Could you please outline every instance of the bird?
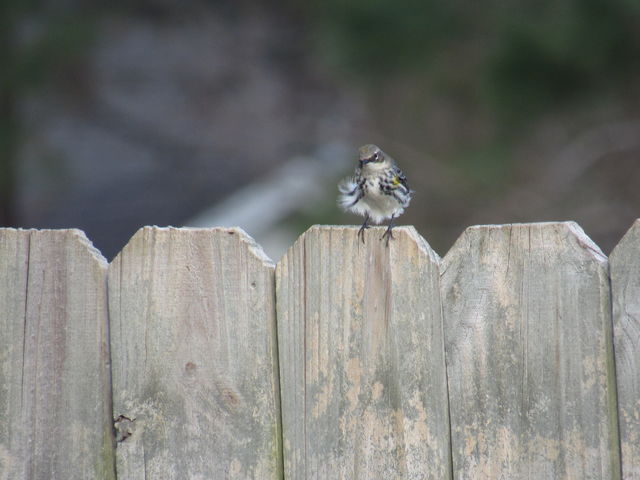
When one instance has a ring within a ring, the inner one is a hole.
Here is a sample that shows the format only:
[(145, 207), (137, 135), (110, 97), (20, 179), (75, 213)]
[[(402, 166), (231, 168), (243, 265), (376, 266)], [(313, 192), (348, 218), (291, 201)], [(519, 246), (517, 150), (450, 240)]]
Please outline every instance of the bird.
[(364, 221), (356, 236), (365, 244), (364, 233), (369, 226), (369, 221), (379, 224), (390, 218), (389, 225), (380, 240), (386, 240), (386, 247), (393, 236), (392, 231), (395, 219), (408, 207), (413, 192), (409, 187), (406, 177), (397, 165), (394, 159), (388, 155), (377, 146), (372, 144), (368, 144), (358, 148), (359, 158), (359, 163), (353, 176), (342, 181), (339, 185), (338, 205), (343, 209), (365, 217)]

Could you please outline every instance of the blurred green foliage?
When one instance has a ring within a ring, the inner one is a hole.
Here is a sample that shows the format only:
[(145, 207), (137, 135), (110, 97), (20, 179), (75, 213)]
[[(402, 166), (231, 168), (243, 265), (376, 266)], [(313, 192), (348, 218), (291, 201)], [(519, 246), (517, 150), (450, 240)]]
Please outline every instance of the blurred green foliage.
[(553, 105), (573, 100), (606, 88), (616, 88), (631, 74), (637, 73), (640, 67), (640, 2), (634, 3), (624, 0), (574, 0), (563, 2), (542, 2), (526, 16), (514, 15), (504, 21), (498, 45), (488, 61), (487, 83), (494, 105), (510, 113), (531, 114)]
[(2, 28), (4, 39), (0, 47), (3, 63), (1, 82), (2, 90), (21, 91), (34, 87), (51, 78), (78, 55), (83, 53), (93, 37), (95, 25), (95, 13), (90, 9), (79, 8), (67, 9), (47, 9), (41, 1), (3, 0), (2, 15), (3, 21)]
[(408, 69), (423, 69), (430, 64), (439, 47), (446, 39), (458, 37), (462, 32), (462, 17), (456, 14), (453, 3), (418, 0), (406, 0), (400, 3), (389, 0), (354, 0), (347, 2), (336, 0), (328, 0), (318, 4), (315, 17), (318, 22), (318, 40), (331, 60), (337, 64), (363, 76), (379, 78)]
[(96, 14), (95, 6), (90, 2), (85, 2), (82, 6), (69, 4), (62, 8), (56, 8), (44, 1), (30, 0), (3, 0), (0, 4), (0, 206), (0, 225), (15, 225), (14, 193), (17, 170), (17, 152), (22, 130), (17, 106), (21, 97), (27, 92), (55, 78), (67, 64), (85, 51), (93, 36)]
[(527, 0), (474, 2), (426, 0), (408, 0), (401, 2), (390, 0), (325, 0), (310, 8), (316, 28), (316, 40), (320, 49), (334, 65), (360, 78), (383, 82), (390, 77), (417, 72), (437, 77), (453, 69), (464, 70), (468, 84), (478, 84), (481, 88), (467, 88), (476, 94), (474, 101), (485, 102), (508, 122), (534, 114), (605, 88), (616, 88), (640, 68), (640, 0)]

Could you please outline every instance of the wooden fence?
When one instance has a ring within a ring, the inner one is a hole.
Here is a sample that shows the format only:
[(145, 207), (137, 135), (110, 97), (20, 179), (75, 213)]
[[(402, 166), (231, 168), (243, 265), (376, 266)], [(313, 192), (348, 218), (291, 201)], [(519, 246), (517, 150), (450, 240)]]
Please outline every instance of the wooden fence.
[(315, 226), (302, 235), (276, 266), (241, 229), (142, 228), (109, 265), (80, 231), (0, 230), (0, 479), (367, 479), (640, 479), (640, 219), (622, 239), (609, 260), (574, 222), (469, 227), (442, 260), (412, 227), (397, 228), (389, 249), (379, 239), (382, 229), (367, 230), (365, 245), (358, 241), (354, 227)]

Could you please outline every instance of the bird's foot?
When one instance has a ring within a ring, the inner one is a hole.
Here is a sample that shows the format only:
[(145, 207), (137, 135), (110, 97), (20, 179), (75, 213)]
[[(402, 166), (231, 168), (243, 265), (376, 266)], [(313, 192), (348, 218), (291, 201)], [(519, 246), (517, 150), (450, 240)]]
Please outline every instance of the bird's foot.
[(392, 231), (393, 226), (392, 228), (391, 224), (386, 230), (383, 235), (382, 234), (381, 240), (385, 240), (385, 246), (388, 247), (389, 245), (389, 241), (394, 238)]
[(369, 228), (369, 224), (368, 224), (370, 216), (366, 213), (364, 221), (361, 227), (358, 232), (357, 237), (361, 239), (363, 244), (365, 243), (364, 235), (365, 230)]
[(370, 226), (364, 223), (358, 231), (357, 236), (361, 240), (364, 245), (365, 242), (365, 230), (369, 228), (370, 228)]

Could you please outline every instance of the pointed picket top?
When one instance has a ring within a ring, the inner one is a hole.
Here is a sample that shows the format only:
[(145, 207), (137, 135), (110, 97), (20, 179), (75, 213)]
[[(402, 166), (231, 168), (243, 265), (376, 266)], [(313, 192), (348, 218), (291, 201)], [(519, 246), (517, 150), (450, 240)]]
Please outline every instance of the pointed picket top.
[(281, 479), (281, 443), (275, 312), (274, 265), (250, 237), (238, 228), (187, 229), (146, 227), (137, 232), (109, 266), (109, 296), (111, 320), (112, 371), (114, 390), (114, 413), (118, 438), (117, 473), (121, 478), (246, 478)]
[(465, 250), (464, 243), (469, 248), (470, 243), (479, 236), (503, 235), (511, 235), (515, 232), (545, 232), (552, 233), (555, 241), (561, 238), (565, 238), (569, 241), (564, 242), (567, 247), (571, 246), (576, 251), (604, 265), (607, 261), (607, 257), (600, 248), (584, 231), (580, 225), (572, 221), (565, 222), (547, 222), (477, 225), (467, 227), (441, 261), (443, 272), (447, 270), (449, 264), (457, 260), (459, 255), (463, 255)]
[[(398, 243), (411, 242), (415, 243), (416, 248), (434, 264), (439, 264), (441, 260), (440, 256), (434, 251), (426, 240), (417, 231), (414, 226), (398, 226), (393, 228), (393, 234), (394, 238), (389, 242), (389, 246), (396, 249)], [(310, 227), (298, 237), (294, 243), (285, 252), (284, 257), (293, 255), (293, 251), (300, 248), (306, 238), (311, 235), (317, 235), (321, 232), (330, 232), (329, 234), (334, 236), (339, 235), (343, 237), (345, 242), (350, 241), (354, 242), (357, 238), (357, 233), (360, 228), (359, 226), (335, 225), (316, 225)], [(370, 227), (365, 232), (363, 243), (359, 238), (356, 246), (358, 249), (367, 247), (370, 252), (372, 247), (376, 249), (385, 246), (382, 236), (386, 230), (386, 227)], [(353, 236), (355, 231), (356, 237)]]
[(624, 479), (640, 479), (640, 219), (637, 219), (610, 255), (610, 271), (612, 287), (613, 318), (619, 415), (622, 463), (622, 475)]
[(185, 232), (189, 232), (193, 235), (215, 235), (225, 233), (230, 236), (235, 235), (241, 244), (245, 245), (248, 252), (267, 267), (275, 268), (275, 264), (260, 245), (245, 231), (239, 227), (213, 227), (209, 228), (191, 227), (169, 227), (145, 226), (138, 229), (119, 253), (113, 258), (112, 263), (116, 262), (124, 251), (135, 247), (139, 242), (144, 243), (149, 241), (154, 236), (158, 234), (167, 235), (168, 233), (170, 239), (172, 235), (181, 235)]
[(7, 478), (60, 479), (65, 478), (115, 479), (114, 442), (112, 431), (106, 287), (107, 262), (80, 230), (40, 230), (0, 229), (0, 373), (0, 460), (0, 476)]
[(65, 232), (64, 234), (69, 236), (70, 239), (74, 239), (80, 245), (91, 255), (100, 266), (100, 268), (107, 269), (108, 267), (108, 261), (94, 245), (91, 240), (87, 237), (85, 232), (79, 229), (70, 229), (66, 230), (40, 230), (40, 232)]
[(606, 479), (619, 478), (619, 461), (607, 258), (574, 222), (479, 226), (468, 228), (443, 259), (441, 278), (450, 400), (454, 473), (461, 478), (487, 479), (502, 478), (583, 478)]
[(9, 239), (23, 239), (38, 238), (53, 239), (57, 241), (63, 241), (68, 243), (70, 247), (75, 245), (79, 252), (85, 251), (99, 264), (101, 268), (107, 268), (108, 262), (99, 250), (93, 244), (91, 240), (87, 237), (85, 232), (79, 229), (72, 228), (68, 229), (34, 229), (12, 228), (0, 228), (0, 234), (6, 241)]
[(332, 226), (313, 226), (303, 234), (287, 252), (276, 267), (276, 289), (282, 400), (285, 478), (349, 478), (355, 480), (377, 478), (450, 478), (449, 432), (439, 282), (438, 257), (412, 227), (396, 227), (388, 247), (381, 239), (384, 227), (371, 228), (365, 232), (364, 244), (358, 237), (358, 227)]
[(622, 251), (633, 247), (637, 245), (640, 237), (640, 218), (634, 221), (634, 222), (611, 252), (610, 256), (612, 260), (617, 255), (622, 255)]

